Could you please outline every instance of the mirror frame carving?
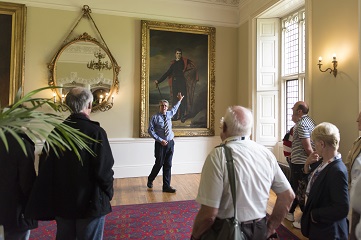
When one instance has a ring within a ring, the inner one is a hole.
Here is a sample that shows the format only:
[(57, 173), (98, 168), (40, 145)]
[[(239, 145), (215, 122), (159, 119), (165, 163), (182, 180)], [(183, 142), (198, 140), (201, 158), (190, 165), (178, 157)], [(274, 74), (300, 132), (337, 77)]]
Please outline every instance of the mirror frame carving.
[(24, 92), (24, 84), (25, 62), (25, 41), (26, 19), (26, 6), (23, 4), (0, 2), (0, 15), (11, 15), (12, 21), (11, 45), (11, 50), (10, 48), (11, 55), (10, 59), (0, 59), (0, 63), (3, 61), (10, 61), (10, 66), (9, 73), (10, 71), (9, 79), (4, 79), (4, 81), (9, 81), (9, 89), (2, 88), (0, 94), (8, 94), (8, 101), (6, 104), (12, 105), (17, 93), (21, 88), (21, 96)]
[[(119, 88), (119, 83), (118, 76), (120, 71), (120, 67), (110, 51), (101, 34), (93, 19), (90, 14), (91, 10), (88, 5), (84, 5), (82, 9), (82, 13), (75, 25), (71, 30), (67, 37), (60, 48), (55, 54), (48, 66), (50, 73), (49, 81), (48, 82), (49, 86), (57, 87), (53, 91), (57, 95), (53, 97), (63, 100), (63, 99), (56, 84), (56, 67), (57, 61), (62, 53), (66, 48), (72, 44), (79, 42), (88, 42), (93, 43), (101, 48), (106, 53), (110, 60), (112, 65), (113, 75), (113, 81), (108, 94), (101, 103), (92, 106), (91, 112), (101, 111), (103, 112), (108, 110), (112, 108), (113, 104), (114, 92), (118, 94)], [(83, 18), (85, 18), (90, 21), (91, 21), (98, 33), (102, 41), (101, 42), (94, 38), (85, 32), (79, 36), (73, 39), (68, 41), (69, 37), (79, 23)], [(65, 111), (69, 108), (61, 102), (59, 106), (59, 110)]]
[[(48, 68), (50, 72), (50, 77), (48, 82), (49, 86), (57, 86), (57, 82), (56, 73), (57, 62), (59, 58), (66, 48), (71, 45), (80, 42), (88, 42), (93, 43), (101, 48), (108, 56), (111, 62), (112, 66), (113, 76), (113, 80), (112, 85), (110, 89), (109, 94), (101, 103), (96, 105), (92, 107), (92, 112), (101, 111), (106, 111), (112, 108), (113, 94), (118, 93), (119, 89), (119, 82), (118, 77), (120, 70), (119, 66), (107, 47), (96, 39), (92, 37), (86, 32), (68, 42), (64, 43), (56, 53), (49, 64), (48, 63)], [(60, 91), (59, 93), (59, 88), (55, 88), (54, 90), (56, 93), (58, 99), (62, 98)]]

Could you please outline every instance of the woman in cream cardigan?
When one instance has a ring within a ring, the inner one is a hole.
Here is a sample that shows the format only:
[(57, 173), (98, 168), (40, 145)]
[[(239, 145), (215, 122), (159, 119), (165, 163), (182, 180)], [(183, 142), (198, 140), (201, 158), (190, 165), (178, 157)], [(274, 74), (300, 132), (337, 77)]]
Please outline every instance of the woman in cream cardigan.
[[(358, 214), (358, 216), (360, 216), (361, 210), (361, 200), (360, 202), (361, 196), (361, 174), (354, 183), (351, 193), (351, 204), (353, 211), (354, 214)], [(350, 237), (350, 239), (356, 239), (361, 240), (361, 221), (358, 221), (353, 224), (355, 226), (354, 227), (351, 232)]]
[[(354, 187), (356, 180), (361, 174), (361, 141), (361, 137), (358, 137), (353, 144), (352, 148), (349, 152), (345, 162), (349, 175), (349, 188), (351, 189)], [(355, 229), (360, 220), (360, 213), (356, 212), (353, 207), (352, 211), (351, 224), (350, 240), (354, 240), (357, 239), (355, 235)], [(357, 119), (358, 125), (358, 130), (361, 131), (361, 112), (360, 112)]]

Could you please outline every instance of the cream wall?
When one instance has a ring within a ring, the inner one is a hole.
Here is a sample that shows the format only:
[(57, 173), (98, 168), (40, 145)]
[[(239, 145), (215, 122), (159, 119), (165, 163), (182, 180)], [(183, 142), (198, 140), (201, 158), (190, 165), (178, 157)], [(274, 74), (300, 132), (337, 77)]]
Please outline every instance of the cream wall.
[[(360, 43), (358, 31), (358, 0), (353, 0), (342, 2), (335, 0), (314, 0), (312, 3), (312, 24), (310, 28), (312, 32), (312, 39), (309, 40), (312, 47), (312, 53), (309, 58), (311, 68), (310, 86), (308, 90), (311, 94), (310, 107), (312, 116), (317, 123), (326, 121), (335, 124), (340, 130), (341, 138), (340, 147), (340, 151), (344, 158), (345, 158), (354, 140), (358, 137), (358, 133), (356, 120), (359, 110), (359, 45)], [(323, 56), (323, 69), (331, 66), (332, 56), (336, 52), (338, 63), (338, 74), (336, 78), (332, 75), (328, 73), (321, 73), (318, 69), (317, 65), (319, 56)]]
[[(133, 17), (126, 17), (92, 13), (92, 16), (109, 48), (121, 68), (119, 76), (119, 94), (114, 97), (114, 107), (106, 112), (92, 113), (91, 117), (94, 121), (99, 121), (108, 134), (115, 160), (114, 169), (116, 178), (140, 176), (148, 175), (154, 162), (153, 152), (154, 142), (151, 138), (139, 139), (140, 119), (140, 82), (141, 32), (140, 19)], [(222, 27), (216, 26), (216, 63), (215, 72), (216, 76), (215, 105), (215, 125), (216, 137), (210, 137), (176, 138), (175, 154), (173, 160), (173, 173), (187, 173), (200, 172), (202, 166), (208, 152), (219, 143), (219, 120), (224, 113), (226, 106), (236, 104), (236, 90), (233, 85), (237, 78), (237, 64), (238, 60), (237, 49), (237, 28), (231, 27)], [(81, 11), (71, 11), (50, 9), (29, 6), (27, 16), (26, 50), (25, 73), (25, 93), (37, 88), (46, 86), (48, 81), (48, 72), (47, 65), (80, 16)], [(78, 35), (87, 31), (93, 38), (97, 34), (91, 29), (88, 20), (82, 20), (80, 25), (73, 31)], [(50, 91), (43, 96), (51, 97), (52, 93)]]
[[(309, 34), (306, 59), (308, 63), (306, 89), (306, 100), (310, 106), (312, 116), (317, 122), (328, 121), (337, 125), (341, 132), (341, 146), (340, 150), (344, 157), (358, 133), (355, 120), (359, 109), (359, 54), (358, 0), (350, 0), (345, 2), (333, 0), (306, 0), (309, 22), (308, 26)], [(207, 21), (207, 13), (199, 5), (198, 11), (203, 13), (196, 15), (199, 19), (162, 16), (158, 19), (156, 15), (118, 14), (99, 10), (92, 14), (105, 40), (121, 68), (119, 93), (114, 100), (114, 108), (104, 113), (93, 113), (92, 118), (100, 123), (108, 133), (116, 162), (115, 167), (116, 177), (144, 176), (149, 173), (153, 160), (153, 140), (139, 138), (140, 104), (140, 20), (150, 16), (151, 20), (159, 20), (200, 24), (212, 26), (212, 21)], [(228, 105), (239, 104), (252, 107), (252, 99), (254, 75), (251, 62), (255, 62), (252, 47), (253, 17), (260, 13), (277, 0), (253, 0), (240, 7), (240, 23), (238, 27), (228, 23), (234, 20), (227, 19), (227, 23), (221, 24), (221, 17), (216, 17), (216, 54), (215, 123), (216, 137), (177, 138), (173, 167), (173, 173), (199, 172), (206, 156), (212, 147), (219, 143), (219, 134), (218, 121)], [(48, 9), (34, 4), (28, 7), (26, 49), (25, 92), (47, 85), (48, 73), (46, 66), (80, 15), (80, 7), (77, 11), (74, 7), (65, 7), (60, 10)], [(339, 74), (335, 79), (331, 74), (318, 72), (317, 62), (319, 55), (323, 56), (325, 67), (331, 66), (332, 53), (336, 53), (339, 64)], [(84, 26), (77, 31), (82, 32), (88, 27)], [(211, 15), (216, 16), (213, 11)]]
[[(359, 36), (359, 11), (358, 0), (353, 0), (342, 2), (335, 0), (305, 0), (306, 4), (308, 37), (306, 41), (306, 72), (305, 95), (310, 107), (310, 114), (315, 120), (318, 123), (325, 121), (335, 124), (340, 130), (341, 136), (340, 151), (344, 158), (345, 158), (353, 142), (358, 136), (356, 119), (359, 111), (359, 94), (360, 90), (359, 81), (360, 72), (359, 67), (360, 63), (359, 50), (360, 41)], [(238, 84), (239, 96), (242, 94), (248, 94), (250, 105), (254, 105), (253, 91), (255, 78), (252, 78), (255, 74), (252, 64), (255, 60), (255, 56), (252, 49), (252, 41), (256, 38), (249, 33), (256, 32), (255, 25), (252, 25), (255, 17), (279, 1), (275, 0), (255, 0), (240, 9), (240, 21), (239, 34), (240, 38), (239, 51), (240, 58), (239, 67), (248, 69), (248, 74), (244, 71), (239, 71), (239, 77)], [(333, 52), (337, 54), (338, 66), (338, 74), (336, 78), (328, 73), (321, 73), (318, 69), (317, 65), (319, 56), (323, 56), (323, 69), (331, 66)], [(239, 97), (240, 104), (247, 104), (246, 100)], [(244, 93), (244, 87), (248, 84), (249, 88), (248, 93)], [(248, 53), (248, 58), (243, 57), (243, 53)]]
[(252, 106), (251, 102), (252, 88), (253, 84), (252, 83), (252, 78), (249, 77), (249, 66), (251, 66), (250, 62), (249, 62), (251, 50), (249, 42), (249, 21), (240, 25), (238, 34), (239, 38), (239, 48), (238, 55), (239, 53), (238, 76), (239, 80), (237, 86), (237, 98), (238, 104), (251, 108)]

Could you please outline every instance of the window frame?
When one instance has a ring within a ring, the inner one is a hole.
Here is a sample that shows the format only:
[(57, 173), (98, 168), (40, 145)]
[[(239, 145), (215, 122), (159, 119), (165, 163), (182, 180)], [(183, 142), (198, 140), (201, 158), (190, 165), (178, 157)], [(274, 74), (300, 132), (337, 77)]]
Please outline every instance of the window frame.
[[(281, 34), (282, 34), (280, 43), (281, 45), (281, 52), (280, 56), (281, 60), (281, 70), (280, 68), (281, 76), (280, 74), (281, 82), (281, 97), (284, 111), (281, 117), (281, 125), (283, 125), (284, 132), (288, 131), (290, 127), (289, 122), (291, 120), (291, 116), (288, 112), (288, 107), (289, 103), (287, 97), (287, 81), (294, 80), (298, 80), (298, 101), (304, 100), (305, 84), (305, 79), (306, 63), (305, 59), (306, 55), (305, 43), (306, 37), (305, 25), (306, 19), (305, 8), (303, 7), (296, 11), (289, 14), (281, 18)], [(285, 22), (295, 17), (296, 15), (298, 18), (297, 25), (298, 23), (298, 72), (291, 74), (285, 74), (286, 61), (285, 56), (286, 58), (285, 46), (286, 48), (285, 30)]]

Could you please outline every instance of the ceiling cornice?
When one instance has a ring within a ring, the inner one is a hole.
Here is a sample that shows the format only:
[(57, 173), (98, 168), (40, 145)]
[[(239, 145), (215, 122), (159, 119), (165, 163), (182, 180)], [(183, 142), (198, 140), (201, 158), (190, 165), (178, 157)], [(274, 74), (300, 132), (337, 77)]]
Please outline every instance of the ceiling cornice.
[(272, 13), (276, 15), (282, 15), (282, 12), (288, 12), (294, 8), (304, 4), (304, 0), (84, 0), (80, 1), (68, 0), (12, 0), (12, 2), (25, 4), (30, 7), (35, 7), (55, 9), (71, 11), (81, 11), (83, 5), (89, 5), (93, 13), (131, 17), (139, 19), (182, 23), (197, 24), (209, 26), (214, 26), (237, 27), (253, 18), (257, 17), (264, 11), (272, 6), (278, 6), (278, 9)]
[(120, 0), (85, 0), (81, 1), (67, 0), (12, 0), (12, 2), (25, 4), (29, 7), (34, 7), (47, 8), (71, 11), (81, 11), (83, 5), (89, 5), (93, 13), (105, 14), (132, 17), (141, 19), (163, 21), (189, 23), (214, 26), (220, 26), (237, 27), (239, 20), (239, 11), (238, 7), (240, 0)]
[(237, 7), (237, 9), (241, 0), (183, 0), (185, 1), (198, 2), (212, 4), (226, 5), (228, 6)]

